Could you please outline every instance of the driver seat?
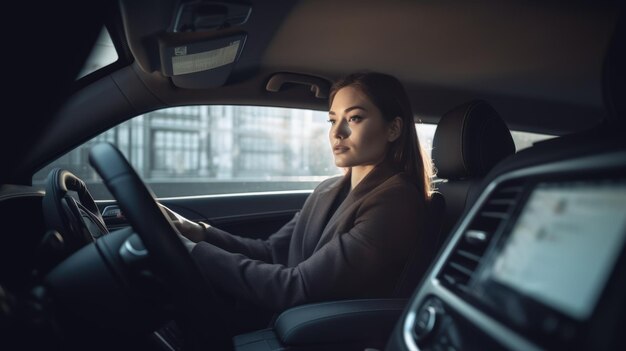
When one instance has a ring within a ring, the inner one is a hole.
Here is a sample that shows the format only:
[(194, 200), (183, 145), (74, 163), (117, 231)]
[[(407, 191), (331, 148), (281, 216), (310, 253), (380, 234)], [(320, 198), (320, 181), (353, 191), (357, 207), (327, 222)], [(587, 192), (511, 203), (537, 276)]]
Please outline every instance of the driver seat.
[[(236, 336), (233, 339), (236, 351), (305, 350), (317, 349), (334, 350), (377, 348), (383, 349), (389, 335), (403, 311), (408, 298), (419, 284), (425, 272), (438, 253), (450, 229), (456, 222), (470, 201), (471, 192), (481, 181), (487, 172), (503, 159), (516, 152), (510, 132), (495, 110), (486, 101), (474, 100), (453, 108), (442, 117), (435, 135), (433, 155), (434, 161), (439, 170), (439, 176), (445, 178), (446, 182), (438, 184), (438, 191), (433, 194), (427, 208), (426, 236), (425, 245), (415, 248), (404, 269), (392, 298), (386, 299), (363, 299), (322, 302), (298, 306), (285, 311), (275, 320), (274, 327)], [(449, 201), (453, 203), (452, 208), (448, 208)]]

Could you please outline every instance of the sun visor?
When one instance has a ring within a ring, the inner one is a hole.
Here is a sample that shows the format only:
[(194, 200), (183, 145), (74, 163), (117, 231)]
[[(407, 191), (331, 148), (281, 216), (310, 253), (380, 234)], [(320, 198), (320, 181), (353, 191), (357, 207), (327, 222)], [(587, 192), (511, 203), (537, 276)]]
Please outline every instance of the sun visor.
[(179, 43), (173, 44), (163, 41), (159, 42), (161, 65), (161, 70), (164, 75), (171, 78), (173, 84), (180, 88), (199, 89), (211, 88), (224, 85), (241, 54), (247, 37), (246, 33), (239, 33), (233, 35), (196, 42), (183, 44)]

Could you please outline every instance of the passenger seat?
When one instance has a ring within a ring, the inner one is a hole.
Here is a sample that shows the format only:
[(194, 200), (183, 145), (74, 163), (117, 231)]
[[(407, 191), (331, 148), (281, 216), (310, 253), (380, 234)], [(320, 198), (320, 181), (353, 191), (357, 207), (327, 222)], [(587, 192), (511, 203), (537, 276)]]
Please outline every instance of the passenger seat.
[(494, 108), (484, 100), (474, 100), (458, 106), (443, 115), (438, 124), (433, 140), (432, 158), (437, 171), (437, 178), (444, 180), (436, 184), (437, 190), (442, 194), (445, 201), (445, 208), (440, 236), (437, 251), (464, 212), (476, 198), (471, 193), (479, 190), (479, 186), (486, 174), (497, 164), (502, 160), (515, 153), (515, 146), (509, 129)]

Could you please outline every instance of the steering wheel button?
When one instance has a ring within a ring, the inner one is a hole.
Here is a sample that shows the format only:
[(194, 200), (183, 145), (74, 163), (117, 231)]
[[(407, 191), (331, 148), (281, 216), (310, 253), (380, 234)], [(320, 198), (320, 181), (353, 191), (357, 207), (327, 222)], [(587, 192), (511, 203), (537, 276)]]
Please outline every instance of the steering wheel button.
[(428, 324), (428, 320), (430, 319), (430, 315), (429, 315), (428, 311), (425, 310), (421, 312), (418, 318), (416, 325), (420, 330), (422, 330), (426, 328)]
[(436, 311), (434, 307), (427, 305), (421, 309), (418, 315), (417, 321), (414, 328), (415, 335), (420, 339), (424, 338), (430, 334), (433, 330), (435, 326), (436, 320)]

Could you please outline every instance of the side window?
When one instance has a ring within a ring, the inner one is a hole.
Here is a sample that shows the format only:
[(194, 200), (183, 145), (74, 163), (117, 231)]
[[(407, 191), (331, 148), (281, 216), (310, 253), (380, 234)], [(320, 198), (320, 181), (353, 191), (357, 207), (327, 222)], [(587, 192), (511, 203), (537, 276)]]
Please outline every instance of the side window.
[(515, 131), (511, 131), (515, 146), (517, 151), (530, 147), (535, 143), (541, 141), (549, 139), (556, 137), (552, 135), (541, 134), (526, 132)]
[(87, 75), (113, 63), (118, 60), (118, 55), (109, 33), (105, 26), (103, 27), (94, 45), (88, 58), (76, 79), (79, 79)]
[[(515, 145), (516, 152), (529, 147), (538, 142), (557, 137), (553, 135), (516, 131), (510, 131)], [(434, 124), (417, 123), (416, 128), (419, 140), (427, 155), (431, 156), (433, 138), (437, 126)]]
[[(113, 199), (87, 161), (90, 147), (99, 142), (107, 141), (117, 145), (158, 198), (167, 197), (291, 190), (310, 190), (327, 177), (342, 174), (341, 170), (335, 166), (328, 141), (327, 113), (323, 111), (251, 106), (186, 106), (159, 110), (136, 117), (94, 138), (61, 157), (35, 174), (33, 178), (33, 185), (43, 185), (50, 170), (57, 167), (69, 170), (87, 183), (94, 198), (100, 200)], [(417, 122), (415, 126), (421, 145), (430, 158), (436, 125)], [(517, 151), (538, 142), (554, 136), (512, 131)]]
[[(88, 162), (89, 149), (96, 143), (106, 141), (115, 144), (124, 154), (158, 198), (167, 197), (291, 190), (310, 190), (327, 177), (342, 174), (341, 170), (335, 166), (328, 140), (328, 113), (323, 111), (251, 106), (186, 106), (159, 110), (136, 117), (94, 138), (58, 159), (35, 174), (32, 184), (43, 185), (50, 170), (57, 167), (69, 170), (87, 183), (94, 198), (101, 200), (112, 198)], [(421, 144), (430, 153), (435, 126), (420, 123), (416, 125)]]
[(320, 111), (250, 106), (186, 106), (159, 110), (136, 117), (96, 137), (63, 156), (37, 173), (33, 178), (33, 184), (43, 184), (48, 173), (54, 167), (68, 169), (87, 183), (95, 199), (113, 199), (88, 163), (88, 153), (91, 146), (102, 141), (112, 142), (120, 149), (157, 197), (168, 197), (252, 192), (313, 189), (320, 181), (330, 176), (341, 174), (341, 170), (335, 166), (328, 141), (327, 112)]
[[(517, 131), (510, 131), (516, 148), (516, 152), (526, 148), (531, 147), (534, 143), (553, 138), (556, 136), (550, 135)], [(433, 139), (437, 125), (432, 124), (416, 123), (416, 129), (419, 140), (427, 156), (432, 159), (432, 145)]]
[(416, 123), (416, 130), (418, 138), (422, 148), (427, 156), (431, 159), (433, 138), (437, 125), (435, 124)]

